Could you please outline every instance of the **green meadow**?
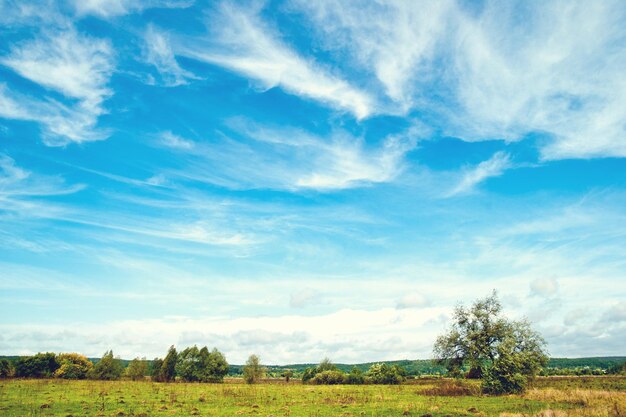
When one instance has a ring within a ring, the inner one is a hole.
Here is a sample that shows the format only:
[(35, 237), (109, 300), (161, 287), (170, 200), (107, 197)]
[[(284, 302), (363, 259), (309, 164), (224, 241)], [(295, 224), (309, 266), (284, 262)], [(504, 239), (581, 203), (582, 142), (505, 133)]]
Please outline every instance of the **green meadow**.
[(525, 395), (493, 396), (480, 395), (476, 384), (470, 381), (458, 382), (446, 379), (414, 380), (409, 383), (395, 386), (367, 385), (356, 386), (346, 385), (329, 386), (303, 385), (295, 381), (288, 384), (271, 381), (250, 385), (233, 378), (222, 384), (185, 383), (155, 383), (147, 381), (37, 380), (0, 380), (0, 415), (4, 417), (50, 416), (59, 417), (115, 417), (218, 416), (309, 417), (336, 416), (340, 417), (379, 416), (500, 416), (504, 417), (521, 416), (623, 416), (626, 411), (626, 377), (574, 378), (542, 378)]

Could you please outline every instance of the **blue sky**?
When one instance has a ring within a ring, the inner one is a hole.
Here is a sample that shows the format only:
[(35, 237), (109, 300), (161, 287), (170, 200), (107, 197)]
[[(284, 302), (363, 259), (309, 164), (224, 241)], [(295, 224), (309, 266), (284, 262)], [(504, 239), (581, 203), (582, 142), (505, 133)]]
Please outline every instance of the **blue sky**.
[(106, 0), (33, 2), (0, 0), (0, 352), (77, 351), (97, 357), (109, 348), (124, 357), (163, 355), (169, 344), (217, 346), (234, 364), (257, 352), (267, 364), (317, 361), (325, 356), (343, 362), (430, 357), (433, 339), (447, 327), (452, 307), (498, 290), (510, 318), (528, 317), (544, 335), (554, 356), (621, 355), (626, 341), (626, 21), (624, 2), (484, 2), (248, 1)]

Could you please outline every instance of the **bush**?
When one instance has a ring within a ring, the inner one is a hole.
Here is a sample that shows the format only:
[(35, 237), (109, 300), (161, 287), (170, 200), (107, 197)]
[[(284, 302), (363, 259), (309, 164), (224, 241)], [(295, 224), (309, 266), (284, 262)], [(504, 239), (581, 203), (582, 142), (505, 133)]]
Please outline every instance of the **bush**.
[(353, 367), (351, 371), (346, 377), (346, 382), (347, 384), (356, 385), (360, 385), (365, 383), (365, 376), (363, 372), (363, 371), (356, 367)]
[(85, 379), (93, 367), (93, 363), (85, 356), (75, 353), (67, 353), (65, 354), (61, 354), (57, 356), (57, 360), (60, 365), (60, 367), (55, 371), (54, 376), (58, 378), (69, 379)]
[(406, 371), (396, 365), (390, 366), (384, 363), (379, 363), (371, 366), (367, 373), (369, 381), (375, 384), (399, 384), (405, 379), (404, 374), (406, 374)]
[(338, 370), (327, 370), (318, 373), (312, 378), (311, 382), (318, 385), (335, 385), (342, 384), (346, 383), (346, 374)]

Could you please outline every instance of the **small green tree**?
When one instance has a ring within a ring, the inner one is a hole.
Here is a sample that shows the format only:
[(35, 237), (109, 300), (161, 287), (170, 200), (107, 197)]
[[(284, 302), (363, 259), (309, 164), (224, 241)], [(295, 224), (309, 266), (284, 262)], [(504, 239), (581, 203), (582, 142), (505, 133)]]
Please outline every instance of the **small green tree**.
[(248, 359), (245, 366), (243, 368), (244, 379), (248, 384), (252, 384), (257, 383), (261, 379), (265, 377), (266, 370), (260, 363), (260, 359), (258, 355), (251, 354)]
[(163, 382), (171, 382), (175, 381), (176, 375), (176, 369), (178, 361), (178, 354), (173, 344), (169, 349), (164, 360), (163, 360), (160, 372), (159, 373), (159, 380)]
[(100, 380), (119, 380), (124, 370), (121, 360), (113, 356), (112, 350), (108, 350), (103, 356), (93, 367), (89, 374), (89, 378)]
[(338, 370), (337, 366), (331, 362), (331, 360), (327, 357), (321, 361), (317, 367), (316, 371), (319, 373), (319, 372), (330, 371), (334, 371)]
[(12, 376), (13, 374), (13, 369), (12, 365), (10, 361), (6, 359), (0, 359), (0, 379), (8, 378)]
[(453, 326), (448, 332), (437, 339), (434, 348), (434, 355), (437, 363), (446, 366), (451, 374), (460, 374), (463, 367), (469, 367), (469, 375), (483, 379), (483, 392), (496, 394), (520, 392), (524, 390), (529, 380), (535, 377), (539, 371), (547, 362), (547, 355), (545, 349), (545, 342), (538, 333), (532, 330), (528, 321), (511, 321), (501, 316), (502, 307), (494, 290), (491, 296), (477, 301), (469, 309), (459, 306), (455, 309)]
[(314, 378), (316, 373), (316, 369), (312, 367), (308, 367), (303, 371), (302, 378), (302, 382), (305, 383), (309, 381), (313, 378)]
[(136, 381), (143, 380), (148, 373), (148, 361), (144, 358), (136, 358), (131, 361), (126, 369), (126, 376), (130, 378), (131, 380)]
[(294, 374), (293, 370), (289, 369), (286, 369), (282, 374), (282, 375), (285, 379), (285, 383), (289, 383)]
[(165, 382), (162, 373), (163, 359), (159, 358), (154, 358), (156, 359), (153, 359), (150, 365), (150, 369), (149, 371), (151, 378), (152, 381), (159, 382)]

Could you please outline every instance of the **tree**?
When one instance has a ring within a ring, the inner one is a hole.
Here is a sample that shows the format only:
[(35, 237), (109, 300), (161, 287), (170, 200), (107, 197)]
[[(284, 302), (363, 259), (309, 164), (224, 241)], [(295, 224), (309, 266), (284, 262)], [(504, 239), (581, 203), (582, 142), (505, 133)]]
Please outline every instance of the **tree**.
[(320, 363), (317, 367), (317, 372), (331, 371), (335, 371), (338, 370), (337, 366), (331, 362), (331, 360), (327, 357), (320, 362)]
[(170, 382), (175, 381), (176, 375), (176, 369), (178, 361), (178, 354), (173, 344), (169, 349), (163, 362), (159, 374), (159, 380), (163, 382)]
[(224, 377), (228, 372), (229, 367), (223, 354), (216, 349), (209, 352), (206, 346), (200, 349), (196, 346), (187, 348), (178, 354), (178, 359), (176, 367), (176, 373), (183, 380), (189, 382), (222, 382)]
[(313, 378), (315, 377), (316, 372), (316, 368), (311, 367), (307, 367), (303, 372), (302, 377), (302, 382), (305, 383), (309, 381)]
[(8, 378), (9, 377), (13, 375), (13, 368), (10, 361), (6, 359), (0, 359), (0, 379)]
[(89, 378), (101, 380), (119, 380), (124, 370), (121, 360), (113, 356), (112, 350), (108, 350), (103, 356), (94, 366), (89, 375)]
[(435, 360), (438, 364), (446, 366), (450, 374), (457, 376), (465, 369), (469, 369), (468, 376), (483, 379), (482, 389), (487, 393), (506, 393), (523, 391), (527, 384), (547, 362), (547, 355), (545, 349), (545, 342), (537, 332), (533, 331), (527, 321), (511, 321), (501, 316), (502, 308), (495, 291), (490, 296), (476, 301), (469, 309), (459, 306), (455, 309), (452, 327), (447, 333), (438, 337), (433, 349)]
[(289, 383), (291, 376), (292, 378), (294, 374), (293, 370), (289, 369), (286, 369), (282, 374), (282, 375), (285, 379), (285, 382), (288, 383)]
[(126, 369), (126, 374), (130, 379), (134, 381), (143, 380), (148, 373), (148, 364), (145, 358), (139, 359), (141, 358), (136, 358), (131, 361)]
[(157, 382), (165, 382), (162, 373), (162, 368), (164, 360), (160, 358), (154, 358), (150, 366), (150, 372), (151, 380)]
[(32, 356), (27, 356), (18, 358), (15, 363), (15, 376), (23, 378), (48, 378), (53, 376), (55, 371), (59, 368), (59, 364), (54, 353), (39, 353)]
[(69, 379), (85, 379), (93, 368), (93, 364), (86, 356), (75, 353), (65, 353), (57, 355), (57, 360), (60, 365), (60, 367), (55, 371), (54, 376), (58, 378)]
[(257, 383), (261, 379), (265, 377), (266, 370), (260, 363), (260, 358), (254, 354), (249, 356), (245, 366), (243, 368), (243, 372), (246, 383), (250, 384)]

